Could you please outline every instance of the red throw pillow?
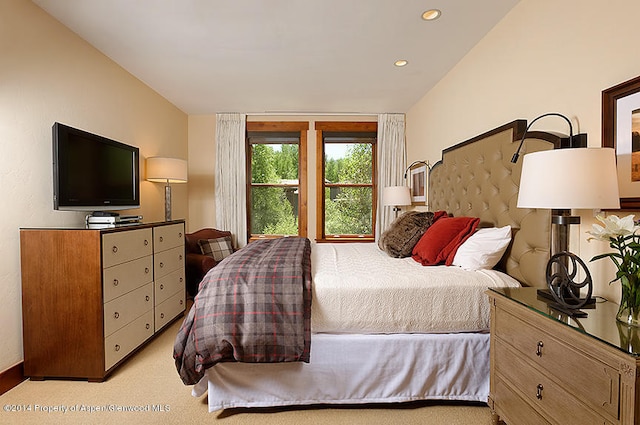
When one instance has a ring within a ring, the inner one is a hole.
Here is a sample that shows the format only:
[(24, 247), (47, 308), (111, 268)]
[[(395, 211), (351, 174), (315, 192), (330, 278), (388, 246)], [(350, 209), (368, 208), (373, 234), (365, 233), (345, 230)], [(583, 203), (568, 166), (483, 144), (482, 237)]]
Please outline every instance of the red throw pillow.
[(435, 265), (443, 263), (447, 265), (451, 265), (456, 252), (460, 245), (469, 237), (474, 233), (479, 223), (479, 218), (471, 217), (442, 217), (432, 224), (427, 230), (415, 246), (412, 253), (412, 258), (423, 265)]

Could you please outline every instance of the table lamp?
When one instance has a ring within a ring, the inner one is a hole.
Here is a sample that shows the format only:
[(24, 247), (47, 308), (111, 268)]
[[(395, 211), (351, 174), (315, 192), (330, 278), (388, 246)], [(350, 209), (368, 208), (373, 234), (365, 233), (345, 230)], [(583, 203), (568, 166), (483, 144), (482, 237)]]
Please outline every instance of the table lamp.
[(411, 204), (410, 188), (406, 186), (391, 186), (383, 188), (383, 205), (393, 206), (393, 210), (397, 216), (401, 206), (406, 206)]
[[(580, 224), (580, 217), (570, 215), (570, 209), (620, 209), (615, 152), (613, 148), (565, 148), (529, 153), (524, 156), (517, 207), (522, 208), (543, 208), (562, 211), (552, 211), (552, 224), (559, 226), (554, 238), (554, 250), (547, 266), (546, 278), (551, 294), (557, 303), (553, 307), (568, 314), (577, 315), (577, 310), (591, 302), (592, 285), (591, 276), (583, 261), (568, 250), (569, 224)], [(578, 273), (578, 267), (582, 268), (586, 277), (580, 283), (575, 280)], [(586, 298), (580, 298), (581, 288), (586, 288), (587, 292)]]
[(165, 221), (171, 221), (171, 190), (170, 183), (183, 183), (187, 182), (187, 173), (188, 175), (187, 161), (180, 159), (161, 157), (151, 157), (146, 159), (146, 180), (153, 182), (158, 182), (165, 183)]

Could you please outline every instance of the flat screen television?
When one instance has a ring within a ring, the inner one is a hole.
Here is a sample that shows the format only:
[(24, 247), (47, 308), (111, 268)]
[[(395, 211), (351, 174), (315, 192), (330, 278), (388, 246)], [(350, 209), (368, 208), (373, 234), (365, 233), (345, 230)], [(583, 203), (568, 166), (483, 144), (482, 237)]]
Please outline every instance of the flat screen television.
[(107, 211), (140, 208), (139, 181), (139, 148), (132, 146), (56, 122), (53, 126), (53, 166), (54, 210)]

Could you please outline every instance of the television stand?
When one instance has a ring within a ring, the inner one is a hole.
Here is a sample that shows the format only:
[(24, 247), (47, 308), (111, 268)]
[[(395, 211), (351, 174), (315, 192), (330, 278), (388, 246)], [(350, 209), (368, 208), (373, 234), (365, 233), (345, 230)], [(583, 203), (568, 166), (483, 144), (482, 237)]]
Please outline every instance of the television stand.
[(34, 379), (53, 378), (87, 379), (93, 382), (103, 381), (114, 370), (151, 338), (158, 334), (185, 312), (184, 237), (184, 220), (110, 229), (89, 230), (82, 228), (52, 228), (20, 229), (20, 244), (22, 287), (24, 344), (24, 375)]

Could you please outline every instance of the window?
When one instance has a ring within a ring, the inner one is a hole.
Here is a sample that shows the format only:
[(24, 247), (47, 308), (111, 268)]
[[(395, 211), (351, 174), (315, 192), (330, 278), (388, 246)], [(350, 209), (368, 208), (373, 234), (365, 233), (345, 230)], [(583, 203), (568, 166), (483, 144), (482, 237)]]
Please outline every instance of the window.
[(319, 241), (353, 240), (372, 241), (374, 237), (376, 206), (376, 152), (377, 122), (316, 122), (317, 148), (317, 237)]
[(247, 210), (247, 218), (248, 240), (260, 238), (292, 235), (307, 236), (306, 187), (306, 135), (308, 128), (308, 122), (247, 122), (247, 129)]

